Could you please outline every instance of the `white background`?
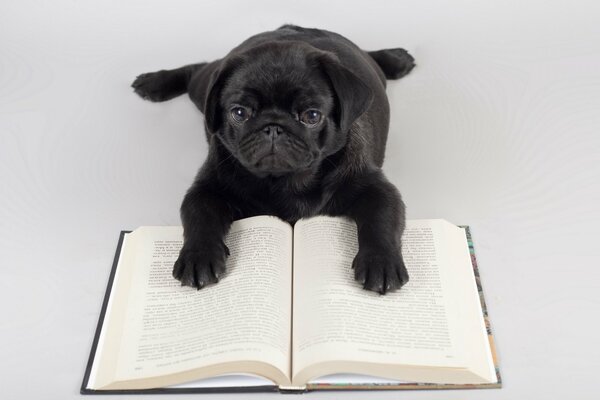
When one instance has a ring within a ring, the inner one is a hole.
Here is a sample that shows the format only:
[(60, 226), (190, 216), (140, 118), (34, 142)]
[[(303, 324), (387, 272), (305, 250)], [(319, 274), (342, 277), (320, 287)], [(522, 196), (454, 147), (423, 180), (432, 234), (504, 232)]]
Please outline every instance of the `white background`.
[[(597, 391), (600, 359), (598, 340), (600, 240), (600, 11), (597, 2), (471, 1), (434, 2), (350, 1), (188, 1), (55, 1), (3, 1), (0, 5), (0, 347), (0, 377), (2, 398), (71, 398), (78, 394), (119, 232), (143, 225), (179, 225), (178, 206), (206, 154), (202, 117), (186, 96), (159, 105), (140, 100), (128, 85), (139, 73), (219, 58), (249, 35), (290, 23), (329, 29), (343, 34), (367, 50), (403, 46), (415, 56), (418, 65), (407, 78), (388, 84), (392, 116), (385, 171), (404, 196), (410, 218), (440, 218), (471, 225), (505, 383), (502, 390), (461, 392), (313, 393), (301, 398), (575, 398), (592, 398)], [(263, 399), (263, 394), (236, 397)]]

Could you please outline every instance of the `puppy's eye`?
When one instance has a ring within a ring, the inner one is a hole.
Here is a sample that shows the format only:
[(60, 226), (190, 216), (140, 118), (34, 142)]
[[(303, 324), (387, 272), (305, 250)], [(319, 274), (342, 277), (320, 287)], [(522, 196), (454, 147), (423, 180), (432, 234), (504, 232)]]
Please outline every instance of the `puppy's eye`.
[(236, 122), (241, 123), (242, 123), (249, 119), (251, 115), (251, 110), (245, 107), (239, 106), (234, 106), (230, 111), (231, 118)]
[(308, 109), (301, 114), (299, 120), (305, 125), (309, 127), (312, 127), (316, 125), (321, 121), (322, 115), (320, 111), (315, 109)]

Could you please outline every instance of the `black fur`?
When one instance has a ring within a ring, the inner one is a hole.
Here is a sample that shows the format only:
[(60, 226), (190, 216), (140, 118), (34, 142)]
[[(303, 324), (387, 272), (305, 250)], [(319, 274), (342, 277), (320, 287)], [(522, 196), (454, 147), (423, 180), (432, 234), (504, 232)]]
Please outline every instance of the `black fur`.
[[(400, 251), (405, 219), (404, 205), (398, 192), (381, 172), (389, 122), (389, 105), (385, 91), (386, 79), (397, 79), (407, 74), (414, 66), (413, 58), (402, 48), (365, 52), (344, 37), (328, 31), (285, 25), (278, 29), (251, 37), (220, 60), (140, 75), (132, 85), (139, 96), (152, 101), (165, 101), (186, 92), (204, 115), (209, 154), (182, 203), (181, 214), (184, 230), (184, 244), (172, 274), (185, 285), (200, 288), (217, 281), (225, 269), (225, 262), (229, 252), (223, 241), (233, 220), (258, 215), (275, 215), (293, 224), (299, 219), (320, 214), (352, 217), (358, 225), (359, 251), (353, 263), (356, 278), (367, 289), (383, 293), (399, 288), (409, 280)], [(319, 110), (323, 118), (314, 126), (306, 123), (305, 110)], [(250, 117), (244, 122), (236, 121), (235, 113)]]

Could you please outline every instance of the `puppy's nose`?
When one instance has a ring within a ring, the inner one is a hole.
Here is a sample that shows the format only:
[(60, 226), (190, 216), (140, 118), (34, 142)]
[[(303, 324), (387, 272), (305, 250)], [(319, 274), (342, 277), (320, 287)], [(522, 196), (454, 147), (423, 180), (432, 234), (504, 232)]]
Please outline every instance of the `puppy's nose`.
[(263, 127), (263, 132), (272, 139), (273, 139), (283, 132), (283, 130), (281, 126), (277, 125), (269, 125), (264, 128)]

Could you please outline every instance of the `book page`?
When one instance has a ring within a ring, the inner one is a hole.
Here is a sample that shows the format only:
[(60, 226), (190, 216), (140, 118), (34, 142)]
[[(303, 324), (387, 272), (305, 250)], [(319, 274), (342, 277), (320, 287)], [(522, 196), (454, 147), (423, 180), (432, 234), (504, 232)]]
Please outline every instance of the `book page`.
[[(460, 229), (442, 220), (424, 220), (408, 221), (404, 235), (402, 252), (411, 280), (398, 291), (384, 295), (364, 290), (355, 279), (351, 264), (358, 250), (356, 224), (348, 219), (325, 217), (318, 217), (300, 221), (295, 225), (294, 244), (293, 380), (296, 385), (326, 373), (363, 373), (366, 366), (370, 374), (404, 380), (427, 377), (431, 380), (430, 366), (445, 369), (445, 376), (436, 377), (442, 383), (460, 383), (467, 378), (455, 370), (466, 368), (471, 360), (470, 351), (465, 351), (470, 335), (460, 328), (465, 326), (461, 318), (477, 318), (476, 313), (465, 314), (461, 310), (467, 302), (474, 302), (473, 298), (465, 294), (455, 276), (457, 266), (448, 259), (449, 253), (444, 237), (449, 226), (460, 234)], [(485, 339), (485, 332), (477, 329), (473, 335)], [(464, 260), (463, 270), (469, 272), (470, 260)], [(484, 382), (482, 378), (467, 376), (475, 383)], [(469, 279), (468, 274), (460, 273), (461, 279)], [(468, 251), (465, 238), (464, 247)], [(475, 326), (481, 322), (476, 319)]]
[(251, 374), (237, 373), (239, 374), (225, 374), (199, 380), (181, 383), (181, 384), (167, 386), (168, 389), (179, 389), (183, 388), (187, 389), (200, 388), (232, 388), (249, 387), (272, 386), (273, 382), (265, 378)]
[(128, 235), (128, 244), (134, 244), (122, 251), (122, 257), (131, 258), (124, 268), (126, 277), (117, 283), (114, 303), (124, 311), (105, 321), (106, 337), (102, 353), (112, 355), (113, 360), (105, 361), (94, 382), (97, 388), (139, 388), (163, 386), (201, 377), (234, 372), (258, 372), (245, 370), (252, 362), (270, 366), (269, 378), (288, 381), (290, 365), (291, 311), (291, 255), (292, 229), (288, 224), (273, 217), (256, 217), (234, 222), (225, 242), (231, 253), (227, 261), (227, 270), (218, 283), (199, 290), (182, 286), (172, 276), (172, 269), (182, 244), (182, 227), (143, 227)]

